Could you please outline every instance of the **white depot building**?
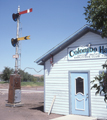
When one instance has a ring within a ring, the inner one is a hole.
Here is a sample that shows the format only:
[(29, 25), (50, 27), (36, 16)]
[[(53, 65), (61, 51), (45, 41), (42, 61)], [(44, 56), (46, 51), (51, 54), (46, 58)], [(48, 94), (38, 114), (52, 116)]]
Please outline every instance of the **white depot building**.
[(52, 113), (61, 114), (65, 115), (72, 114), (88, 116), (92, 116), (94, 117), (107, 119), (107, 105), (104, 101), (104, 96), (99, 94), (95, 95), (96, 90), (94, 89), (91, 90), (92, 85), (91, 81), (95, 79), (93, 78), (101, 73), (104, 69), (102, 68), (102, 64), (104, 64), (107, 59), (107, 38), (103, 38), (101, 37), (101, 33), (100, 31), (96, 31), (92, 28), (86, 25), (80, 29), (68, 38), (63, 41), (38, 59), (34, 61), (40, 65), (44, 65), (44, 112), (49, 112), (50, 107), (52, 103), (54, 96), (56, 96), (52, 109)]

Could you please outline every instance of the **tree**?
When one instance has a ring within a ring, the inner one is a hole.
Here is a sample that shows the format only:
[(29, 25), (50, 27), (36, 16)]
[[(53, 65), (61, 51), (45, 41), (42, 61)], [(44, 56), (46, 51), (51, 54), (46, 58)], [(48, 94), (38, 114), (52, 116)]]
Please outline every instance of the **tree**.
[(96, 90), (96, 94), (95, 92), (96, 95), (99, 94), (101, 95), (103, 91), (104, 99), (105, 103), (107, 100), (107, 71), (106, 73), (102, 72), (103, 73), (99, 75), (95, 77), (94, 76), (94, 80), (90, 82), (95, 84), (91, 87), (91, 89), (95, 88)]
[[(25, 82), (30, 81), (37, 82), (37, 78), (36, 78), (32, 75), (27, 72), (22, 71), (24, 70), (19, 69), (18, 72), (18, 73), (21, 77), (21, 81), (27, 81)], [(7, 67), (5, 67), (4, 70), (3, 70), (1, 75), (0, 76), (1, 79), (5, 81), (9, 81), (10, 77), (10, 74), (14, 74), (14, 69)], [(43, 81), (43, 78), (41, 78), (41, 81)]]
[(45, 81), (44, 80), (44, 76), (41, 76), (40, 79), (41, 82)]
[(20, 69), (19, 68), (18, 72), (21, 77), (21, 81), (23, 81), (23, 79), (24, 71)]
[[(107, 0), (89, 0), (88, 3), (87, 7), (83, 7), (85, 8), (85, 13), (84, 13), (86, 17), (85, 20), (86, 18), (87, 22), (89, 22), (91, 27), (92, 27), (96, 30), (100, 30), (101, 32), (102, 37), (107, 37)], [(95, 77), (96, 78), (92, 81), (91, 82), (91, 83), (95, 83), (94, 84), (91, 89), (94, 88), (96, 88), (96, 94), (100, 93), (100, 95), (103, 91), (104, 95), (104, 99), (106, 102), (107, 98), (107, 70), (105, 74), (103, 71), (103, 73)], [(97, 80), (97, 84), (96, 82)]]
[(86, 17), (85, 20), (86, 18), (87, 22), (92, 23), (89, 25), (97, 30), (100, 30), (102, 35), (102, 37), (106, 37), (107, 35), (107, 0), (90, 0), (89, 2), (88, 0), (88, 4), (87, 7), (83, 7), (85, 8), (85, 13), (84, 13)]
[(1, 79), (5, 81), (8, 81), (10, 77), (10, 74), (13, 74), (14, 72), (15, 71), (11, 68), (7, 67), (5, 67), (1, 75)]
[(37, 80), (35, 77), (27, 72), (24, 72), (24, 71), (20, 69), (19, 72), (20, 77), (21, 75), (21, 81), (27, 81), (25, 82), (30, 81), (36, 82)]

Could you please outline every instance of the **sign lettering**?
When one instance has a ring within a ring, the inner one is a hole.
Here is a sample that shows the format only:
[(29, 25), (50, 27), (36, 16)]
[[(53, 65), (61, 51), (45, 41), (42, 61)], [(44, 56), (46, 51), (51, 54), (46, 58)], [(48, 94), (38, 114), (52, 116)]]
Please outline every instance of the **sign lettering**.
[(84, 47), (72, 48), (68, 48), (68, 60), (80, 59), (84, 59), (99, 58), (106, 58), (107, 56), (107, 45), (101, 45), (99, 46)]

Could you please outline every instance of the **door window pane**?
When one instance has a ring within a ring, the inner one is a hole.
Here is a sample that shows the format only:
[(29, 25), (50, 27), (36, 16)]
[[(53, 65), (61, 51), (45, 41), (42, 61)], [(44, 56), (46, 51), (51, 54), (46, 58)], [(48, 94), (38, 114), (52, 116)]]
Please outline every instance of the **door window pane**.
[(79, 91), (80, 92), (83, 94), (84, 94), (84, 79), (83, 79), (80, 77), (79, 76), (76, 80), (76, 95)]

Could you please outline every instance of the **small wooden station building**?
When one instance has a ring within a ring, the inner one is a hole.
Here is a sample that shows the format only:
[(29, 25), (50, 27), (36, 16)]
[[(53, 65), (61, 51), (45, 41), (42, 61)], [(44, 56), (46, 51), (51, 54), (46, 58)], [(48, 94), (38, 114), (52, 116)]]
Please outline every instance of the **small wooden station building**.
[(54, 96), (56, 96), (56, 98), (53, 105), (52, 112), (53, 113), (66, 115), (71, 114), (82, 115), (87, 116), (91, 116), (99, 118), (107, 119), (107, 105), (104, 101), (104, 96), (99, 94), (95, 95), (96, 90), (94, 89), (91, 90), (92, 83), (90, 83), (94, 78), (95, 76), (99, 75), (101, 71), (105, 71), (102, 67), (102, 63), (103, 65), (107, 59), (107, 38), (103, 38), (101, 37), (101, 33), (100, 31), (96, 31), (92, 28), (87, 25), (85, 25), (80, 29), (72, 35), (63, 41), (45, 54), (39, 58), (35, 61), (39, 65), (44, 65), (44, 112), (48, 112), (49, 110)]

